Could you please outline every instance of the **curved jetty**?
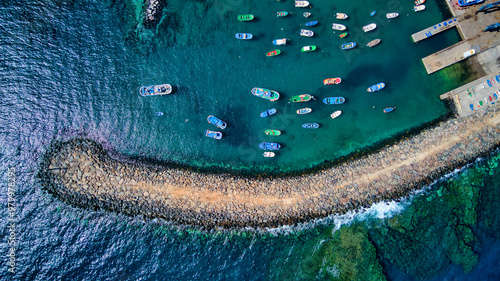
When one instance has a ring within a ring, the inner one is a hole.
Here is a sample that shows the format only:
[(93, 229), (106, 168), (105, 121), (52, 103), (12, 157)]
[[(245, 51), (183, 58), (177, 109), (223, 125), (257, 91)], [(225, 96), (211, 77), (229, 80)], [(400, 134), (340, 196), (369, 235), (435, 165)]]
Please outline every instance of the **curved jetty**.
[(154, 218), (161, 218), (183, 224), (199, 225), (207, 228), (216, 227), (260, 227), (290, 224), (336, 213), (342, 213), (360, 206), (366, 206), (385, 199), (402, 197), (450, 170), (463, 165), (497, 147), (500, 142), (500, 112), (495, 105), (465, 117), (449, 119), (410, 138), (404, 138), (400, 141), (382, 148), (377, 152), (307, 175), (280, 178), (248, 178), (225, 174), (206, 174), (185, 169), (165, 167), (153, 167), (140, 163), (130, 163), (114, 159), (95, 142), (82, 139), (54, 143), (48, 150), (42, 162), (39, 176), (45, 188), (63, 200), (71, 204)]

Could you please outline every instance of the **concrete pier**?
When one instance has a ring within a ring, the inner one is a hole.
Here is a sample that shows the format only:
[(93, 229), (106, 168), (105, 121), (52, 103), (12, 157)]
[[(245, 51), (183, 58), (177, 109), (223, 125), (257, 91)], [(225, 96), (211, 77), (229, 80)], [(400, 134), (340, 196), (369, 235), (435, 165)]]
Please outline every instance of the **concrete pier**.
[(416, 43), (427, 38), (456, 26), (458, 22), (457, 18), (454, 17), (430, 27), (416, 33), (412, 34), (412, 39), (414, 43)]

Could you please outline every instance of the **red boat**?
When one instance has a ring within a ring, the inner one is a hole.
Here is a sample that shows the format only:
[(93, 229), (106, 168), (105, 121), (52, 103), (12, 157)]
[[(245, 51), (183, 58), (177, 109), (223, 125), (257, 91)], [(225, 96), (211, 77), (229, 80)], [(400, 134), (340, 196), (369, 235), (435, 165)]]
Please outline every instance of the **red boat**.
[(426, 0), (416, 0), (415, 3), (416, 6), (423, 4), (425, 1)]
[(323, 84), (324, 82), (324, 85), (338, 84), (341, 83), (341, 78), (337, 77), (335, 78), (330, 78), (324, 79)]
[(270, 57), (279, 55), (281, 52), (278, 48), (277, 50), (274, 50), (267, 53), (266, 56)]

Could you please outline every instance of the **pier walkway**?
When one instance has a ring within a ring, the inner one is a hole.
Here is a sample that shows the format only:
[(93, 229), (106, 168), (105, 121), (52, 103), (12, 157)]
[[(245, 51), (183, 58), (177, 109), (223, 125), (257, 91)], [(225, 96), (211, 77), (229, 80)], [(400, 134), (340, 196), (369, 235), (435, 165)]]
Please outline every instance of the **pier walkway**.
[(457, 26), (459, 22), (457, 18), (455, 17), (454, 17), (430, 27), (416, 33), (412, 34), (412, 39), (414, 43), (416, 43), (427, 38), (456, 26)]
[(428, 74), (431, 74), (437, 71), (447, 67), (457, 62), (467, 59), (469, 57), (464, 56), (464, 52), (468, 51), (472, 49), (477, 53), (481, 49), (477, 46), (474, 48), (473, 41), (463, 41), (432, 54), (422, 59), (424, 65)]

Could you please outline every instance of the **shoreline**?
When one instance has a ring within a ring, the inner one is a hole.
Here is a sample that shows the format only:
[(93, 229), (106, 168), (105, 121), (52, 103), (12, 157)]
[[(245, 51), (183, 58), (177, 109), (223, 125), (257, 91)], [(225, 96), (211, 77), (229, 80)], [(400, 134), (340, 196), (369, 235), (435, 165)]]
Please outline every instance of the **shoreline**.
[(142, 215), (149, 218), (160, 218), (180, 224), (195, 225), (203, 228), (262, 227), (273, 227), (294, 224), (345, 212), (388, 199), (399, 199), (455, 168), (461, 167), (500, 146), (500, 113), (498, 105), (493, 105), (467, 116), (449, 119), (410, 137), (385, 146), (376, 151), (346, 162), (311, 173), (295, 176), (256, 178), (232, 175), (228, 173), (212, 174), (201, 173), (190, 170), (156, 166), (152, 167), (141, 163), (129, 163), (111, 158), (101, 145), (87, 139), (75, 139), (65, 142), (56, 142), (46, 152), (38, 175), (44, 188), (62, 200), (73, 205), (118, 212), (130, 215)]

